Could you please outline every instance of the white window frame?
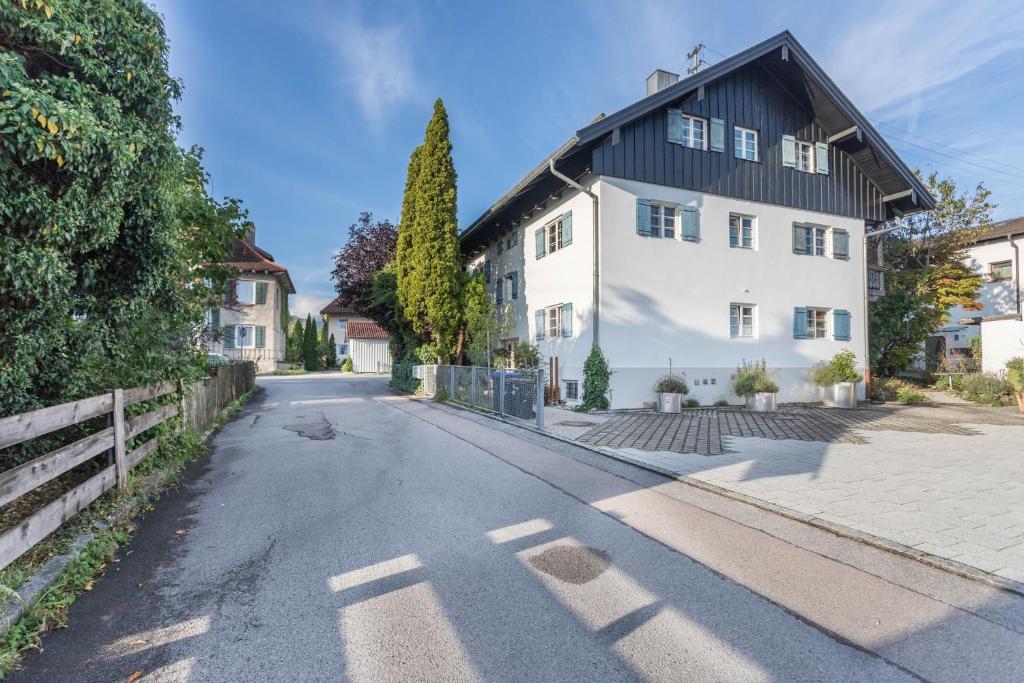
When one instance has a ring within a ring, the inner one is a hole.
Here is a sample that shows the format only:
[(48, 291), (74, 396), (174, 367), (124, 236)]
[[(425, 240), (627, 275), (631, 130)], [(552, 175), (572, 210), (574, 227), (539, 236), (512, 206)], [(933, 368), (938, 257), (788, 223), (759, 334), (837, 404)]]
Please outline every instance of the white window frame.
[[(1004, 261), (992, 262), (989, 265), (989, 278), (991, 282), (1000, 282), (1013, 280), (1013, 264), (1012, 260), (1002, 260)], [(1004, 266), (1009, 269), (1009, 271), (1006, 277), (996, 277), (996, 266)]]
[[(749, 161), (759, 162), (759, 132), (755, 130), (739, 126), (734, 126), (734, 155), (738, 158)], [(748, 156), (748, 142), (752, 142), (753, 146), (753, 156)]]
[(337, 331), (342, 334), (343, 338), (347, 335), (347, 319), (342, 319), (338, 321), (337, 327)]
[[(754, 339), (757, 335), (756, 327), (757, 313), (755, 304), (741, 303), (730, 303), (730, 338), (735, 339)], [(736, 322), (736, 332), (733, 331), (733, 325), (734, 315)], [(745, 325), (744, 320), (749, 317), (749, 325)]]
[[(235, 348), (255, 348), (255, 325), (235, 325)], [(243, 329), (248, 330), (247, 334), (242, 333)], [(243, 337), (247, 337), (248, 343), (245, 343)]]
[[(807, 330), (806, 339), (831, 339), (831, 309), (819, 307), (807, 307)], [(816, 334), (819, 330), (818, 325), (818, 317), (822, 317), (821, 334)]]
[[(237, 280), (235, 286), (235, 297), (237, 303), (251, 305), (255, 304), (256, 300), (256, 281), (252, 280)], [(251, 286), (251, 295), (248, 300), (243, 300), (241, 293), (243, 284)]]
[[(683, 145), (694, 149), (707, 150), (708, 146), (708, 123), (706, 119), (688, 114), (681, 114), (683, 130), (682, 143)], [(699, 142), (695, 133), (697, 127), (694, 123), (698, 123), (701, 133)]]
[(814, 144), (796, 139), (795, 144), (795, 168), (800, 171), (810, 173), (815, 173), (815, 149)]
[(545, 338), (549, 339), (554, 338), (560, 338), (562, 335), (562, 303), (545, 308)]
[[(653, 238), (671, 239), (680, 240), (680, 210), (679, 205), (665, 202), (652, 201), (650, 203), (651, 233), (649, 236)], [(671, 229), (673, 233), (671, 236), (665, 235), (666, 209), (672, 210), (672, 225)]]
[(545, 235), (544, 243), (545, 247), (545, 255), (550, 254), (564, 248), (563, 220), (561, 216), (544, 225)]
[[(757, 249), (757, 220), (756, 216), (734, 213), (730, 213), (729, 218), (729, 245), (731, 248), (746, 249)], [(750, 245), (743, 244), (744, 240), (743, 234), (744, 230), (743, 221), (749, 221)], [(736, 227), (737, 243), (733, 245), (733, 222), (736, 221)]]

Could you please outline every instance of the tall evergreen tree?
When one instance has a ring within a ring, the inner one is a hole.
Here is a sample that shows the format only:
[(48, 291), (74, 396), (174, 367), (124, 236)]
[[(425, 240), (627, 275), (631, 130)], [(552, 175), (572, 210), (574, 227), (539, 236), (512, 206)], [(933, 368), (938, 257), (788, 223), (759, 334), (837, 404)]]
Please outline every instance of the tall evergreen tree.
[(338, 366), (337, 347), (335, 337), (332, 332), (329, 337), (327, 357), (327, 366), (331, 368)]
[(304, 331), (301, 320), (296, 320), (292, 329), (287, 338), (286, 355), (287, 362), (296, 363), (303, 362), (303, 353)]
[[(412, 152), (408, 166), (407, 175), (398, 230), (394, 263), (395, 290), (399, 314), (407, 321), (414, 317), (422, 317), (422, 312), (416, 308), (412, 291), (413, 273), (416, 264), (414, 252), (414, 236), (416, 217), (416, 200), (419, 189), (420, 163), (423, 147), (419, 146)], [(416, 341), (410, 339), (411, 345)]]
[(320, 361), (318, 345), (318, 334), (316, 326), (312, 318), (311, 314), (307, 314), (307, 319), (304, 328), (303, 353), (303, 360), (304, 366), (307, 371), (315, 371), (320, 369)]

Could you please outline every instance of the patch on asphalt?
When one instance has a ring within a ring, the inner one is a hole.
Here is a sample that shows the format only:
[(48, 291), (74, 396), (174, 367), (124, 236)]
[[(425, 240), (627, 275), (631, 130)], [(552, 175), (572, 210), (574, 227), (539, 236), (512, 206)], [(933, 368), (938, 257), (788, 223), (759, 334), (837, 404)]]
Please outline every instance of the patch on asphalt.
[(334, 429), (330, 422), (321, 414), (317, 416), (312, 416), (302, 415), (296, 416), (296, 422), (290, 424), (284, 425), (284, 429), (298, 433), (302, 437), (314, 440), (333, 440), (336, 434)]
[(577, 427), (589, 427), (596, 426), (598, 423), (582, 420), (566, 420), (556, 423), (558, 426)]
[(576, 585), (581, 585), (592, 581), (606, 571), (610, 564), (608, 554), (602, 551), (590, 548), (570, 545), (558, 545), (549, 548), (540, 553), (529, 558), (530, 564), (536, 569), (562, 581)]

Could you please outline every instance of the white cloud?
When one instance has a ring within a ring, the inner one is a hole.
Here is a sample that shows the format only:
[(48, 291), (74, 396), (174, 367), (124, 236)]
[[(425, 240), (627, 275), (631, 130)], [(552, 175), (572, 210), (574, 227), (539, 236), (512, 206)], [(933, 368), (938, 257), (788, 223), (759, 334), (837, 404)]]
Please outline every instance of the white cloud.
[(305, 319), (308, 313), (315, 319), (319, 318), (320, 310), (326, 306), (333, 298), (314, 294), (294, 294), (289, 297), (289, 315)]

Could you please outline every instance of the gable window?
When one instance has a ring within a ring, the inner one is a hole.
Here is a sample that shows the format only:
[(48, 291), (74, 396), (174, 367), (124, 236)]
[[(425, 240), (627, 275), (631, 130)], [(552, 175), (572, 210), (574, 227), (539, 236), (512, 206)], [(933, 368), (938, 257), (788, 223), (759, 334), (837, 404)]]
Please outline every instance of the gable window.
[(669, 142), (701, 150), (707, 150), (707, 123), (705, 119), (685, 114), (675, 109), (669, 109), (667, 123), (667, 138)]
[(729, 241), (730, 247), (750, 249), (754, 248), (754, 239), (755, 221), (754, 217), (732, 214), (729, 218)]
[(535, 231), (536, 253), (536, 258), (539, 259), (549, 254), (568, 246), (572, 243), (572, 212), (568, 212)]
[(650, 206), (651, 226), (651, 237), (661, 237), (672, 239), (676, 238), (676, 222), (677, 208), (673, 206), (651, 202)]
[(730, 304), (730, 336), (733, 338), (752, 338), (754, 335), (754, 312), (755, 306), (746, 304)]
[(341, 337), (344, 338), (347, 330), (347, 320), (342, 319), (338, 321), (337, 327), (338, 333), (339, 331)]
[(809, 143), (797, 140), (796, 143), (796, 169), (802, 171), (812, 173), (814, 172), (814, 147)]
[(990, 280), (994, 282), (1011, 280), (1013, 278), (1012, 263), (1011, 261), (1003, 261), (999, 262), (991, 263), (989, 267)]
[(758, 131), (735, 126), (734, 131), (734, 145), (735, 157), (751, 161), (758, 161)]
[(802, 224), (794, 224), (793, 229), (793, 252), (796, 254), (822, 256), (826, 256), (826, 240), (828, 228), (819, 226), (814, 226)]
[(249, 280), (237, 280), (235, 287), (235, 298), (237, 303), (242, 304), (254, 304), (256, 301), (256, 282)]

